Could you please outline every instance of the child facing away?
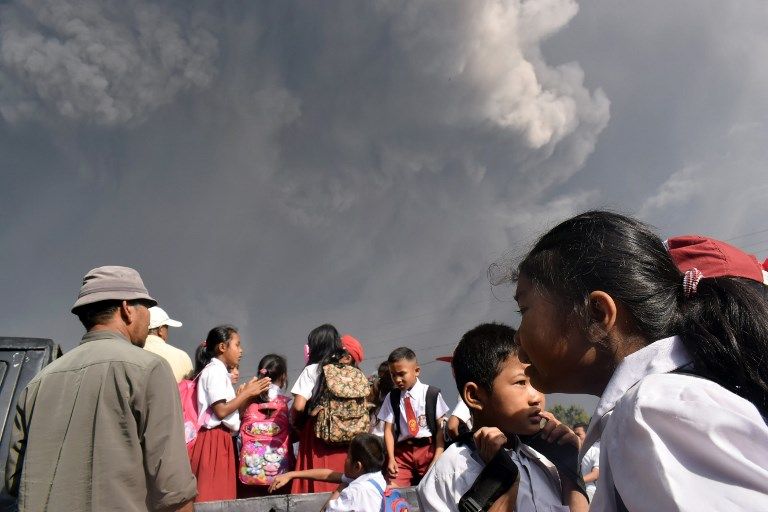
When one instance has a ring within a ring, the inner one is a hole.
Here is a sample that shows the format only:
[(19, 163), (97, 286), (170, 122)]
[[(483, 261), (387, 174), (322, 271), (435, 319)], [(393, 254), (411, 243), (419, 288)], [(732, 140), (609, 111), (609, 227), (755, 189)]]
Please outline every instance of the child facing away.
[(320, 468), (297, 471), (291, 471), (276, 477), (269, 489), (272, 492), (284, 486), (294, 479), (304, 479), (343, 484), (331, 496), (324, 509), (328, 512), (377, 511), (382, 510), (383, 492), (386, 487), (386, 482), (382, 473), (385, 457), (384, 447), (380, 438), (371, 434), (364, 433), (358, 435), (350, 442), (344, 466), (344, 472), (340, 473), (329, 469)]
[(444, 449), (444, 439), (442, 421), (449, 409), (442, 397), (439, 389), (423, 383), (418, 379), (420, 368), (414, 351), (406, 347), (401, 347), (394, 350), (388, 357), (388, 364), (394, 387), (384, 400), (377, 417), (384, 422), (384, 439), (387, 455), (387, 476), (391, 484), (398, 487), (417, 485), (432, 463), (439, 458)]
[(509, 490), (497, 499), (492, 510), (512, 510), (524, 512), (544, 509), (554, 511), (585, 511), (588, 507), (586, 499), (579, 491), (575, 482), (557, 469), (558, 478), (554, 478), (555, 465), (533, 449), (521, 443), (517, 435), (539, 435), (543, 440), (560, 445), (569, 443), (572, 450), (578, 449), (579, 441), (574, 433), (545, 410), (544, 395), (532, 387), (525, 371), (527, 366), (518, 359), (518, 348), (514, 340), (515, 330), (505, 325), (493, 323), (481, 325), (466, 333), (455, 350), (452, 363), (457, 386), (472, 414), (475, 450), (469, 442), (459, 442), (450, 446), (424, 477), (417, 489), (421, 511), (458, 511), (459, 501), (470, 489), (487, 463), (503, 448), (517, 468), (519, 477)]
[(197, 479), (198, 494), (195, 501), (199, 502), (232, 499), (236, 499), (235, 449), (232, 436), (240, 427), (240, 410), (249, 400), (258, 396), (269, 388), (270, 379), (254, 379), (239, 387), (236, 394), (227, 369), (239, 364), (242, 353), (239, 334), (236, 328), (228, 325), (221, 325), (210, 330), (196, 364), (200, 370), (197, 385), (197, 402), (201, 427), (193, 444), (188, 448), (191, 467)]
[(261, 359), (258, 366), (258, 377), (270, 380), (269, 388), (257, 397), (250, 400), (242, 413), (240, 432), (242, 445), (239, 450), (238, 487), (238, 499), (265, 495), (268, 487), (277, 475), (293, 469), (295, 462), (292, 447), (290, 416), (291, 397), (283, 393), (287, 380), (287, 363), (284, 357), (276, 354), (268, 354)]

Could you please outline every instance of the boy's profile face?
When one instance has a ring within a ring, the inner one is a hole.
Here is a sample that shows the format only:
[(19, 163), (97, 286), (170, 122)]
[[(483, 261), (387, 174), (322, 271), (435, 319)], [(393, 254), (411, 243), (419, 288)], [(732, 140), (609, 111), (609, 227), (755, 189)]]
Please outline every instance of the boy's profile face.
[(395, 387), (401, 390), (401, 391), (411, 389), (415, 384), (420, 372), (420, 369), (417, 360), (402, 359), (389, 364), (390, 373)]
[(530, 435), (537, 433), (540, 429), (541, 418), (540, 413), (545, 408), (545, 398), (543, 394), (534, 388), (525, 372), (528, 365), (521, 362), (516, 355), (510, 355), (502, 364), (501, 370), (492, 383), (491, 393), (485, 392), (479, 393), (478, 398), (482, 404), (482, 410), (474, 412), (479, 415), (483, 426), (494, 426), (507, 433)]

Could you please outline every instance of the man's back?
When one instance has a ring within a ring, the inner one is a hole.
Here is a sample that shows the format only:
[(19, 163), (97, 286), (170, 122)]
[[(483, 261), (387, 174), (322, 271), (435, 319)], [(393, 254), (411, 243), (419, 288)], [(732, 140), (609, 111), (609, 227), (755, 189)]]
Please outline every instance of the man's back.
[(155, 335), (149, 334), (147, 338), (144, 349), (160, 356), (167, 360), (170, 365), (177, 383), (192, 372), (193, 368), (191, 359), (187, 353), (180, 349), (169, 344), (160, 337)]
[[(19, 484), (19, 510), (144, 510), (183, 503), (195, 496), (195, 481), (190, 471), (184, 442), (180, 407), (175, 384), (165, 361), (135, 346), (117, 334), (109, 331), (96, 331), (85, 335), (83, 344), (45, 368), (29, 385), (19, 399), (17, 419), (6, 475), (11, 488)], [(18, 462), (23, 457), (23, 471)]]

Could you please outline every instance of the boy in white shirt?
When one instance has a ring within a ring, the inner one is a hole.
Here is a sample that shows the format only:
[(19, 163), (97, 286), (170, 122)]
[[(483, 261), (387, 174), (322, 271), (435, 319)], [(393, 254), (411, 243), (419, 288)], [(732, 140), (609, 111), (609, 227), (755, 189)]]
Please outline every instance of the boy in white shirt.
[(439, 458), (444, 449), (444, 438), (442, 420), (449, 410), (441, 395), (440, 390), (419, 381), (420, 368), (415, 353), (410, 348), (401, 347), (394, 350), (388, 358), (389, 369), (395, 388), (386, 396), (377, 417), (384, 422), (384, 441), (387, 453), (387, 477), (392, 485), (398, 487), (417, 485), (432, 463)]
[(586, 500), (568, 473), (559, 470), (553, 463), (531, 448), (520, 442), (518, 435), (538, 435), (545, 441), (562, 445), (567, 442), (575, 452), (580, 442), (573, 432), (544, 410), (544, 396), (532, 387), (525, 373), (526, 367), (517, 357), (517, 346), (514, 341), (515, 329), (501, 324), (483, 324), (466, 333), (455, 350), (452, 363), (458, 388), (471, 412), (474, 429), (474, 450), (471, 440), (451, 445), (429, 471), (419, 485), (417, 491), (422, 511), (458, 511), (458, 503), (471, 487), (486, 465), (502, 448), (517, 468), (517, 479), (506, 492), (495, 501), (491, 510), (513, 510), (523, 512), (546, 509), (553, 512), (584, 511), (589, 507)]
[(377, 511), (382, 508), (383, 498), (383, 491), (387, 485), (381, 470), (384, 464), (385, 454), (382, 439), (372, 434), (359, 434), (350, 443), (344, 468), (344, 473), (335, 472), (331, 470), (322, 468), (288, 472), (282, 475), (276, 476), (268, 491), (272, 492), (287, 484), (294, 478), (303, 478), (343, 484), (332, 494), (329, 501), (324, 508), (325, 512), (360, 512)]

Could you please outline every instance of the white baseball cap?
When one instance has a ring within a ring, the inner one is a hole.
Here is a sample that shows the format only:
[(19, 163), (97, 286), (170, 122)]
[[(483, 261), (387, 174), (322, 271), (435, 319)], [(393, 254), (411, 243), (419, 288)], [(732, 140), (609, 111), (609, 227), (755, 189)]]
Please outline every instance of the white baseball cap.
[(176, 320), (171, 319), (165, 310), (157, 306), (152, 306), (154, 307), (149, 308), (150, 315), (150, 319), (149, 328), (151, 329), (158, 328), (164, 325), (171, 327), (181, 327), (182, 323)]

